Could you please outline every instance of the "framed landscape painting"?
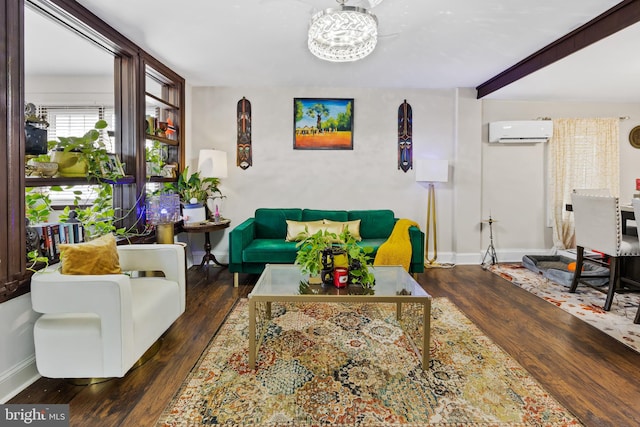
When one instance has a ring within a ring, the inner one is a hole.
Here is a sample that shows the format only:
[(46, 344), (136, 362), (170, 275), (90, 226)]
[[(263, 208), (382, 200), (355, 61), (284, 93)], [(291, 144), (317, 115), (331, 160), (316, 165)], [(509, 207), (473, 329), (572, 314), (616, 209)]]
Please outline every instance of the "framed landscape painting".
[(339, 150), (353, 150), (353, 108), (354, 102), (353, 98), (294, 98), (294, 149), (303, 149), (318, 150), (322, 149)]

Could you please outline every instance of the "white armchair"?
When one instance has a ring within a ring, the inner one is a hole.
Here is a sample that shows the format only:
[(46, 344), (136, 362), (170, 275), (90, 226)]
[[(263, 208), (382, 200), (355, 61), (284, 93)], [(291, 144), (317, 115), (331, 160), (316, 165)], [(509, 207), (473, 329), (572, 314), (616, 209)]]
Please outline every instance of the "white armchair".
[[(44, 314), (35, 322), (34, 335), (37, 368), (41, 376), (55, 378), (91, 378), (122, 377), (185, 310), (186, 294), (186, 271), (184, 247), (177, 244), (155, 244), (151, 245), (133, 244), (118, 246), (119, 263), (124, 274), (92, 275), (64, 275), (57, 271), (34, 274), (31, 281), (31, 295), (33, 310)], [(125, 274), (127, 272), (163, 271), (165, 277), (151, 277)]]

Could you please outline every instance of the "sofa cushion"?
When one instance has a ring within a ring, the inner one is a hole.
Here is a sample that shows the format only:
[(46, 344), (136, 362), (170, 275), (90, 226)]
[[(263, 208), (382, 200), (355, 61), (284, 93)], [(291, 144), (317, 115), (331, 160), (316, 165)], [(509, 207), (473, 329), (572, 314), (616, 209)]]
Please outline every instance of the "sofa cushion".
[(302, 240), (308, 235), (312, 235), (321, 229), (325, 229), (324, 225), (324, 221), (320, 220), (314, 221), (302, 221), (286, 220), (287, 226), (287, 234), (285, 240), (289, 242)]
[(356, 210), (348, 212), (349, 220), (361, 219), (360, 234), (363, 239), (385, 239), (390, 236), (395, 224), (394, 212), (390, 210)]
[(347, 227), (350, 233), (356, 241), (360, 241), (362, 239), (360, 233), (360, 227), (361, 221), (359, 218), (358, 220), (348, 221), (337, 221), (325, 220), (324, 222), (326, 225), (327, 230), (336, 234), (339, 236)]
[(286, 219), (300, 221), (302, 220), (302, 209), (292, 208), (285, 208), (281, 209), (271, 208), (260, 208), (255, 211), (255, 229), (257, 238), (268, 239), (282, 239), (283, 242), (287, 233), (287, 226)]
[(307, 221), (323, 220), (325, 219), (335, 221), (348, 221), (348, 215), (347, 211), (341, 210), (324, 210), (304, 209), (302, 212), (302, 220)]
[(296, 246), (297, 242), (287, 242), (283, 239), (255, 239), (245, 248), (242, 254), (242, 261), (250, 263), (293, 263), (297, 255), (298, 248)]

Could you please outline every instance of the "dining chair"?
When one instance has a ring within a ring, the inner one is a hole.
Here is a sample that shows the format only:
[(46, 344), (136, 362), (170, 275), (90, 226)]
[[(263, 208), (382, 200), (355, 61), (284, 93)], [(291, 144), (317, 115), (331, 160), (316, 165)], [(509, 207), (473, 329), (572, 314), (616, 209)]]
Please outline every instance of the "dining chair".
[[(636, 221), (640, 221), (640, 198), (633, 198), (632, 202), (634, 213), (634, 217)], [(640, 306), (638, 307), (634, 321), (635, 325), (640, 323)], [(640, 242), (640, 235), (638, 238)]]
[(569, 291), (573, 293), (579, 284), (587, 285), (603, 292), (606, 292), (580, 276), (585, 261), (607, 265), (604, 261), (584, 257), (585, 247), (602, 253), (608, 257), (609, 279), (604, 306), (604, 311), (609, 311), (613, 301), (614, 294), (623, 290), (621, 286), (621, 281), (625, 281), (620, 274), (621, 259), (625, 257), (640, 256), (640, 240), (634, 236), (623, 235), (622, 231), (619, 201), (618, 197), (581, 195), (574, 193), (572, 198), (575, 226), (575, 234), (577, 250), (576, 268), (571, 286)]

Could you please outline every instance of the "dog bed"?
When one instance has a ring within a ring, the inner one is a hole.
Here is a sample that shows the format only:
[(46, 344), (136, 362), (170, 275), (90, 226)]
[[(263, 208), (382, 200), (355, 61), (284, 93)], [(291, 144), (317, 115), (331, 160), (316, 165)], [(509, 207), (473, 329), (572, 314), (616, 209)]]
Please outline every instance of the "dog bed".
[[(542, 275), (548, 279), (563, 286), (570, 287), (574, 276), (574, 272), (568, 270), (568, 264), (576, 261), (563, 256), (555, 255), (545, 256), (547, 255), (525, 255), (522, 260), (523, 266), (532, 271)], [(588, 262), (584, 262), (581, 278), (596, 286), (602, 286), (608, 283), (609, 269), (603, 266), (599, 266)], [(588, 278), (594, 276), (593, 280)]]

